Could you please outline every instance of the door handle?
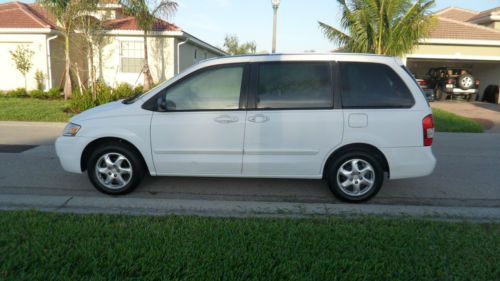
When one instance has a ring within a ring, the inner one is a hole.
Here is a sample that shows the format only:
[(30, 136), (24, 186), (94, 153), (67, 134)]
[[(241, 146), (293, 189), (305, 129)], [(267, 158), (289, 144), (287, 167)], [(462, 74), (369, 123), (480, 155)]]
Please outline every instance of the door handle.
[(263, 114), (256, 114), (258, 115), (250, 116), (248, 119), (248, 121), (256, 123), (263, 123), (269, 121), (270, 119), (269, 117)]
[(226, 115), (222, 115), (217, 117), (214, 119), (215, 122), (223, 124), (235, 123), (236, 122), (239, 120), (237, 117)]

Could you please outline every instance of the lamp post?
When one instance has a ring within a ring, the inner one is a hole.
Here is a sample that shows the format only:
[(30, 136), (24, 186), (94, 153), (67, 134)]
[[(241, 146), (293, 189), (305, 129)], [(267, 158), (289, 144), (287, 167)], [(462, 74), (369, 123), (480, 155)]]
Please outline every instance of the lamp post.
[(273, 20), (273, 30), (272, 49), (272, 53), (275, 53), (276, 51), (276, 39), (277, 21), (277, 13), (280, 2), (280, 0), (272, 0), (272, 4), (274, 13)]

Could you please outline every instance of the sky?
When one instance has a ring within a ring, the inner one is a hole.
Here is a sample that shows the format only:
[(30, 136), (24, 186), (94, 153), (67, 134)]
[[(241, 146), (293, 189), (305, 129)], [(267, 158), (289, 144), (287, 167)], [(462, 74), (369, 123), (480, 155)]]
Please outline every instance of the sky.
[[(237, 35), (241, 42), (256, 41), (258, 51), (270, 52), (272, 41), (272, 27), (273, 13), (271, 0), (176, 0), (179, 4), (178, 11), (170, 20), (187, 32), (213, 45), (222, 47), (225, 35), (230, 34)], [(281, 0), (278, 12), (277, 52), (301, 52), (308, 51), (327, 52), (337, 47), (324, 37), (318, 26), (318, 20), (338, 27), (340, 16), (340, 10), (337, 0)], [(435, 11), (451, 6), (460, 7), (477, 11), (481, 11), (500, 6), (500, 0), (436, 0)], [(10, 2), (6, 0), (0, 0), (0, 3)]]

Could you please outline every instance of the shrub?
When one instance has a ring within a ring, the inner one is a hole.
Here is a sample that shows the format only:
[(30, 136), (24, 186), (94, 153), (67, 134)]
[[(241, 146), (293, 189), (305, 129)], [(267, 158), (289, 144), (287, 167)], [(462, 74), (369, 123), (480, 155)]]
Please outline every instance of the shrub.
[(96, 106), (97, 105), (92, 99), (92, 93), (90, 90), (86, 90), (82, 92), (81, 94), (79, 90), (75, 90), (77, 91), (74, 91), (71, 97), (69, 108), (70, 111), (74, 113), (78, 113), (86, 110)]
[(112, 90), (112, 88), (107, 85), (104, 81), (100, 80), (97, 83), (96, 105), (99, 105), (104, 104), (110, 102), (114, 100)]
[(134, 95), (141, 94), (145, 91), (144, 90), (143, 85), (140, 84), (138, 85), (134, 88)]
[(62, 98), (61, 92), (63, 91), (60, 88), (56, 87), (53, 88), (49, 89), (49, 90), (46, 94), (47, 98), (50, 99), (58, 99)]
[(38, 90), (43, 90), (44, 88), (45, 80), (45, 76), (43, 72), (39, 70), (38, 69), (35, 73), (35, 78)]
[(47, 98), (47, 94), (42, 90), (38, 89), (34, 90), (33, 90), (29, 92), (29, 96), (33, 98), (40, 99), (45, 99)]
[(8, 91), (7, 94), (8, 97), (20, 98), (27, 97), (28, 95), (27, 90), (23, 88), (16, 88), (18, 89)]
[(115, 100), (116, 99), (122, 99), (127, 98), (134, 95), (134, 89), (127, 83), (120, 83), (116, 88), (114, 91)]

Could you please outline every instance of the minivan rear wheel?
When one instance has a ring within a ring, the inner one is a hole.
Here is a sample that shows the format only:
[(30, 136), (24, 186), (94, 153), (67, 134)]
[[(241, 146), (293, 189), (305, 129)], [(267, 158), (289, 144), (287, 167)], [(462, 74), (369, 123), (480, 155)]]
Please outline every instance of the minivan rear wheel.
[(367, 201), (378, 193), (383, 183), (384, 177), (384, 171), (380, 162), (377, 158), (368, 153), (363, 151), (357, 152), (348, 152), (337, 158), (329, 165), (326, 177), (329, 187), (333, 194), (339, 199), (346, 202), (350, 202), (354, 203)]
[(135, 189), (143, 179), (145, 173), (145, 169), (140, 157), (132, 150), (125, 145), (118, 143), (113, 143), (102, 146), (93, 151), (87, 163), (87, 173), (90, 180), (96, 189), (104, 193), (114, 195), (120, 195), (129, 193)]

